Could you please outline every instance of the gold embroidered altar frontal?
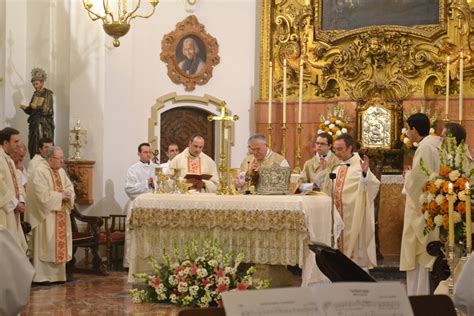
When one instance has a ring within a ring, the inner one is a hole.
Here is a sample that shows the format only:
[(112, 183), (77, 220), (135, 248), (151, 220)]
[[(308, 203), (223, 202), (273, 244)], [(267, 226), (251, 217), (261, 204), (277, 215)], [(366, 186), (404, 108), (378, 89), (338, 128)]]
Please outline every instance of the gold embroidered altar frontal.
[[(140, 195), (134, 202), (129, 223), (130, 249), (128, 255), (129, 275), (138, 272), (151, 271), (146, 262), (147, 256), (152, 256), (160, 260), (164, 249), (171, 251), (176, 248), (182, 250), (186, 244), (194, 240), (203, 241), (208, 237), (216, 239), (225, 251), (244, 252), (245, 261), (260, 264), (283, 265), (299, 265), (303, 270), (303, 283), (325, 279), (316, 267), (314, 257), (306, 245), (312, 240), (330, 244), (331, 202), (329, 197), (325, 195), (306, 196), (302, 195), (269, 196), (257, 195), (217, 195), (208, 193), (179, 195), (169, 194), (149, 194)], [(337, 213), (336, 222), (340, 225), (341, 221)]]

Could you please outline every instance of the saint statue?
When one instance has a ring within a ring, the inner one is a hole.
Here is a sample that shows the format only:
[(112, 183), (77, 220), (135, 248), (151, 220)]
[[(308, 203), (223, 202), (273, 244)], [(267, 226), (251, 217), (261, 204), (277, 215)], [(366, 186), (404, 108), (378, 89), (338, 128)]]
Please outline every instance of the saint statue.
[(24, 104), (18, 106), (29, 116), (28, 121), (29, 126), (28, 141), (28, 150), (31, 158), (35, 155), (38, 149), (38, 143), (41, 138), (46, 137), (54, 140), (54, 131), (55, 127), (54, 122), (53, 95), (52, 91), (44, 87), (44, 83), (47, 78), (46, 72), (40, 68), (33, 68), (31, 72), (31, 82), (35, 90), (29, 105), (28, 106), (22, 105)]

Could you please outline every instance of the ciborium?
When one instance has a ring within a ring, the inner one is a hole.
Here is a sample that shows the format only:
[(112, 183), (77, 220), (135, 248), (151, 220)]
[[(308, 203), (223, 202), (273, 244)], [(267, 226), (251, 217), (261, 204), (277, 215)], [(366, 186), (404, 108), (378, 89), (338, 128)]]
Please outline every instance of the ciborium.
[(83, 146), (83, 145), (87, 143), (87, 130), (81, 127), (79, 118), (74, 126), (74, 127), (69, 130), (69, 145), (73, 147), (75, 151), (74, 155), (69, 159), (72, 160), (82, 160), (80, 150)]

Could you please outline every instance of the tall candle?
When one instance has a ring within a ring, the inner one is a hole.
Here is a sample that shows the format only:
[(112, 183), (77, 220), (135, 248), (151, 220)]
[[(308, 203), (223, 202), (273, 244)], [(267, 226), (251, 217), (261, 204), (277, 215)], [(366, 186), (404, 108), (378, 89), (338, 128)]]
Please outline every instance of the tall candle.
[(462, 123), (463, 115), (463, 70), (464, 66), (463, 55), (463, 51), (460, 52), (459, 69), (460, 73), (459, 74), (459, 121), (460, 125)]
[(300, 69), (299, 88), (299, 93), (298, 112), (298, 123), (301, 123), (302, 119), (302, 108), (303, 90), (303, 61), (304, 60), (300, 59)]
[(454, 239), (455, 241), (454, 234), (454, 203), (453, 184), (449, 182), (448, 193), (448, 225), (449, 229), (448, 232), (448, 241), (450, 246), (454, 246)]
[(269, 93), (268, 106), (268, 124), (271, 124), (272, 120), (272, 71), (272, 63), (270, 60), (269, 67), (269, 88), (268, 95)]
[(472, 249), (472, 228), (471, 207), (471, 197), (470, 186), (469, 182), (466, 182), (466, 186), (465, 190), (466, 196), (466, 244), (467, 248)]
[(450, 82), (449, 69), (450, 58), (448, 55), (447, 59), (446, 72), (446, 95), (445, 112), (445, 116), (446, 120), (448, 118), (449, 108), (449, 80)]
[(283, 124), (286, 124), (286, 96), (287, 90), (286, 92), (287, 81), (286, 83), (287, 77), (287, 71), (286, 67), (287, 65), (287, 61), (288, 60), (284, 59), (283, 74)]

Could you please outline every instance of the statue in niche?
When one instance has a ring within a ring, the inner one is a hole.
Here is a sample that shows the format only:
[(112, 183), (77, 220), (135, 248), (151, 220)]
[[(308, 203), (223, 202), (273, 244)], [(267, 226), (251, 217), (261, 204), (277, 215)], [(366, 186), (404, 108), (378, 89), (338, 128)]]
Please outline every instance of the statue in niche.
[(53, 95), (52, 91), (44, 87), (44, 83), (47, 78), (46, 72), (40, 68), (33, 68), (31, 72), (31, 82), (35, 90), (28, 106), (22, 104), (18, 106), (29, 116), (28, 121), (29, 126), (28, 141), (28, 148), (31, 158), (36, 154), (38, 147), (38, 143), (41, 138), (46, 137), (54, 140), (54, 131), (55, 127), (54, 122)]

